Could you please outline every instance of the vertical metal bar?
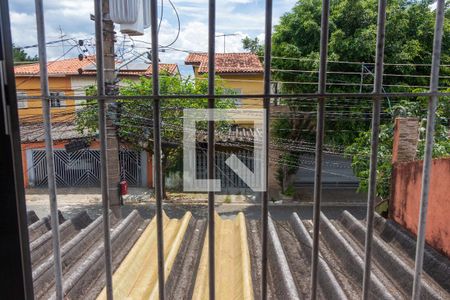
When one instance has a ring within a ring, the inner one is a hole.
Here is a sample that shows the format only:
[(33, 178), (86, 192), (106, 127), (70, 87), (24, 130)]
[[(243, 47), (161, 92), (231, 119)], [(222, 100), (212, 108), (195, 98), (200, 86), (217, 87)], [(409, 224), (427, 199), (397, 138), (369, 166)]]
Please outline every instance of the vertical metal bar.
[[(263, 104), (265, 111), (265, 120), (266, 118), (265, 126), (266, 144), (264, 145), (266, 154), (265, 159), (266, 168), (262, 171), (265, 172), (265, 185), (268, 189), (269, 150), (270, 138), (269, 140), (270, 106), (270, 99), (269, 95), (271, 94), (271, 61), (272, 39), (272, 20), (273, 0), (266, 0), (265, 5), (265, 38), (264, 61), (264, 95)], [(261, 264), (262, 268), (261, 279), (261, 297), (263, 300), (267, 299), (267, 289), (268, 257), (268, 197), (269, 199), (268, 190), (262, 192), (261, 199), (262, 203), (261, 214), (261, 220), (262, 234), (261, 238), (262, 242), (262, 260)]]
[(363, 89), (364, 79), (364, 70), (365, 66), (363, 61), (361, 65), (361, 69), (360, 82), (359, 93), (362, 93)]
[(105, 105), (104, 99), (100, 99), (100, 97), (105, 96), (105, 90), (103, 48), (103, 17), (102, 0), (95, 0), (94, 6), (95, 12), (95, 26), (96, 48), (97, 93), (99, 97), (98, 102), (99, 133), (100, 141), (101, 178), (102, 207), (104, 239), (105, 259), (106, 292), (109, 300), (113, 299), (112, 274), (112, 258), (111, 251), (110, 228), (110, 222), (109, 213), (110, 205), (109, 200), (108, 181), (107, 162), (108, 164), (107, 149), (106, 122)]
[(154, 141), (155, 169), (155, 189), (156, 207), (157, 229), (157, 241), (158, 263), (158, 277), (159, 299), (163, 300), (165, 297), (165, 286), (164, 263), (164, 244), (163, 231), (162, 186), (161, 148), (161, 130), (160, 126), (161, 122), (160, 109), (159, 86), (159, 68), (158, 45), (158, 20), (157, 0), (151, 0), (150, 8), (151, 14), (151, 42), (152, 64), (152, 91), (154, 98), (153, 103)]
[(369, 178), (368, 197), (366, 221), (365, 251), (362, 299), (368, 299), (370, 288), (371, 264), (371, 258), (373, 235), (373, 222), (375, 205), (376, 189), (377, 165), (380, 120), (381, 104), (382, 99), (379, 95), (382, 91), (384, 59), (385, 32), (386, 12), (387, 0), (379, 0), (378, 5), (377, 36), (376, 49), (374, 85), (373, 92), (377, 94), (373, 100), (372, 124), (371, 137), (371, 152)]
[(62, 271), (60, 249), (60, 243), (59, 222), (57, 204), (55, 171), (52, 134), (51, 115), (49, 99), (49, 89), (47, 63), (46, 43), (45, 36), (44, 13), (43, 3), (42, 0), (35, 0), (38, 46), (38, 50), (40, 70), (40, 77), (41, 93), (43, 97), (42, 104), (42, 109), (45, 134), (45, 145), (47, 164), (47, 172), (51, 219), (52, 235), (55, 279), (55, 287), (56, 299), (63, 299), (64, 296), (62, 278)]
[[(317, 107), (317, 119), (315, 157), (315, 170), (314, 193), (313, 222), (313, 243), (311, 265), (311, 299), (316, 299), (317, 293), (317, 282), (318, 276), (317, 272), (318, 268), (320, 213), (321, 208), (320, 205), (321, 201), (322, 171), (323, 147), (324, 137), (325, 115), (325, 97), (319, 97)], [(318, 92), (321, 94), (325, 93), (326, 89), (327, 62), (328, 50), (329, 21), (330, 1), (328, 0), (323, 0), (322, 3), (321, 28), (320, 51), (319, 74)]]
[[(421, 280), (423, 268), (423, 258), (425, 242), (426, 222), (428, 203), (430, 179), (432, 164), (432, 156), (436, 111), (438, 100), (438, 96), (432, 95), (429, 101), (427, 121), (426, 142), (422, 178), (422, 187), (417, 238), (415, 262), (415, 268), (413, 288), (412, 299), (416, 300), (420, 299), (421, 284)], [(434, 93), (438, 92), (439, 82), (439, 74), (441, 54), (445, 8), (445, 0), (438, 0), (436, 11), (436, 18), (433, 49), (432, 65), (430, 83), (430, 92)]]
[[(215, 34), (216, 12), (216, 0), (209, 0), (208, 25), (208, 94), (211, 98), (208, 98), (208, 109), (215, 109), (215, 100), (214, 96), (215, 92)], [(208, 246), (209, 254), (208, 252), (209, 266), (209, 300), (215, 300), (215, 233), (214, 210), (215, 195), (211, 188), (213, 187), (209, 187), (208, 196)], [(214, 126), (214, 121), (210, 118), (207, 129), (208, 137), (207, 159), (208, 171), (208, 176), (209, 182), (215, 179), (215, 149)]]
[[(3, 228), (0, 240), (2, 247), (0, 251), (2, 259), (2, 274), (8, 274), (8, 277), (2, 280), (2, 284), (8, 287), (8, 291), (3, 292), (4, 297), (15, 299), (34, 299), (31, 259), (29, 244), (29, 238), (26, 209), (25, 195), (22, 167), (19, 122), (17, 103), (16, 86), (14, 78), (14, 71), (9, 4), (8, 1), (0, 1), (0, 111), (4, 110), (0, 115), (0, 119), (4, 118), (4, 134), (0, 128), (0, 137), (2, 141), (2, 153), (0, 159), (2, 167), (0, 174), (3, 186), (1, 198), (3, 202), (0, 218), (3, 224), (8, 224), (7, 228)], [(26, 151), (27, 158), (31, 151)]]

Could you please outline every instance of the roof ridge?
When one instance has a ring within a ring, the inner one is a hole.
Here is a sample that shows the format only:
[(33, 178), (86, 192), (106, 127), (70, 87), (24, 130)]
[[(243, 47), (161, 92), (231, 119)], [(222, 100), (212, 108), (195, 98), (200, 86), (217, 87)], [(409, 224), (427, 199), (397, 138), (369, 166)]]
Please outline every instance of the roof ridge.
[[(261, 62), (256, 54), (249, 52), (235, 52), (231, 53), (215, 53), (216, 73), (263, 73), (263, 68)], [(208, 73), (208, 58), (207, 53), (200, 53), (192, 52), (188, 54), (185, 60), (185, 64), (189, 64), (198, 65), (198, 73)]]
[[(95, 64), (95, 56), (91, 55), (85, 56), (82, 61), (78, 57), (74, 57), (57, 60), (49, 61), (47, 65), (49, 75), (78, 75), (81, 68), (84, 73), (91, 75), (97, 71), (94, 69), (85, 69), (89, 66)], [(39, 65), (37, 61), (36, 63), (14, 66), (15, 76), (39, 76), (40, 72)], [(128, 75), (147, 75), (151, 74), (151, 63), (148, 67), (142, 70), (120, 70), (120, 73), (125, 73)], [(175, 74), (178, 67), (177, 64), (171, 63), (159, 63), (160, 70), (162, 69), (170, 73)]]

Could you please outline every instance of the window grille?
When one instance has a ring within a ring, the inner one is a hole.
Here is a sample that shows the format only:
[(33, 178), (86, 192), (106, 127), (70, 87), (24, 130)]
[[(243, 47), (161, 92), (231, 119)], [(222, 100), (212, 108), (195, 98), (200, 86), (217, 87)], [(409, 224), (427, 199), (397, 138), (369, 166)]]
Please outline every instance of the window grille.
[(59, 97), (61, 96), (65, 96), (63, 92), (50, 92), (49, 100), (50, 102), (50, 106), (53, 108), (60, 108), (65, 106), (65, 100), (63, 100)]
[[(215, 68), (216, 0), (209, 0), (208, 11), (208, 93), (204, 95), (159, 95), (158, 33), (157, 29), (158, 19), (157, 0), (151, 0), (150, 7), (152, 69), (153, 90), (151, 95), (129, 98), (153, 102), (154, 138), (155, 186), (157, 231), (159, 299), (164, 299), (165, 290), (162, 200), (161, 152), (161, 129), (160, 103), (166, 99), (208, 99), (208, 108), (215, 108), (215, 99), (228, 98), (257, 98), (262, 100), (268, 118), (271, 99), (315, 99), (317, 103), (316, 157), (315, 168), (311, 288), (311, 298), (315, 299), (317, 295), (321, 191), (324, 129), (325, 119), (325, 104), (327, 100), (339, 98), (353, 98), (356, 102), (358, 98), (373, 99), (370, 171), (365, 244), (365, 257), (363, 285), (363, 299), (368, 299), (371, 270), (371, 259), (374, 219), (374, 203), (376, 187), (378, 136), (380, 125), (380, 103), (388, 97), (412, 97), (423, 96), (429, 98), (429, 103), (423, 176), (413, 290), (413, 299), (420, 299), (420, 294), (430, 173), (432, 154), (436, 107), (439, 97), (450, 95), (438, 91), (439, 74), (445, 7), (445, 0), (437, 0), (435, 30), (433, 46), (433, 57), (429, 92), (422, 93), (385, 93), (382, 88), (384, 60), (384, 46), (387, 0), (378, 0), (377, 34), (374, 84), (372, 93), (328, 93), (326, 89), (327, 83), (327, 71), (330, 0), (322, 0), (319, 76), (317, 93), (274, 94), (271, 85), (271, 72), (272, 0), (265, 0), (264, 90), (262, 95), (215, 95), (214, 90)], [(111, 243), (109, 233), (110, 229), (108, 211), (109, 207), (106, 188), (106, 151), (105, 100), (114, 100), (114, 96), (105, 95), (102, 34), (103, 30), (101, 0), (95, 0), (97, 86), (99, 106), (99, 122), (102, 168), (102, 190), (104, 207), (103, 211), (104, 217), (106, 286), (108, 298), (112, 299)], [(262, 236), (262, 255), (261, 259), (262, 273), (260, 290), (262, 299), (267, 299), (268, 237), (268, 192), (262, 192), (261, 220)], [(214, 238), (214, 192), (208, 192), (208, 205), (209, 296), (211, 300), (215, 298)], [(36, 12), (38, 27), (39, 53), (42, 77), (46, 78), (46, 58), (42, 0), (36, 0)], [(214, 179), (214, 121), (208, 121), (208, 179)], [(43, 103), (49, 101), (52, 107), (60, 107), (64, 105), (58, 97), (63, 93), (49, 93), (43, 81)], [(56, 250), (55, 259), (56, 279), (57, 298), (62, 299), (61, 271), (61, 263)], [(47, 133), (47, 161), (52, 161), (51, 131)], [(50, 121), (49, 110), (44, 107), (44, 114), (47, 129)], [(55, 249), (59, 247), (58, 230), (55, 225), (56, 240)], [(52, 208), (52, 219), (56, 219), (57, 208)], [(269, 135), (268, 121), (264, 134)], [(268, 153), (268, 144), (264, 149)], [(88, 99), (81, 96), (77, 99)], [(49, 170), (55, 167), (50, 165)], [(266, 167), (266, 180), (268, 171)]]

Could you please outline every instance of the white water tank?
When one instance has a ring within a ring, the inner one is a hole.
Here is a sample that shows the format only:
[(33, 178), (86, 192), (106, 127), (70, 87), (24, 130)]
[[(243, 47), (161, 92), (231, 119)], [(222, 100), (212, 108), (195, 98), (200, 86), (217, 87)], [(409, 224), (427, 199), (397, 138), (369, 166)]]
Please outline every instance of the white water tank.
[(130, 36), (139, 36), (144, 34), (144, 17), (143, 0), (134, 0), (138, 2), (137, 5), (138, 10), (137, 11), (137, 18), (135, 22), (133, 23), (124, 23), (120, 24), (120, 29), (121, 33), (126, 34)]
[[(110, 16), (111, 20), (115, 23), (120, 24), (131, 24), (135, 23), (138, 19), (138, 14), (142, 7), (142, 0), (109, 0)], [(141, 3), (141, 6), (138, 5)]]
[(143, 0), (143, 11), (144, 23), (144, 27), (145, 29), (149, 28), (151, 24), (150, 17), (150, 8), (151, 10), (150, 1), (152, 0)]

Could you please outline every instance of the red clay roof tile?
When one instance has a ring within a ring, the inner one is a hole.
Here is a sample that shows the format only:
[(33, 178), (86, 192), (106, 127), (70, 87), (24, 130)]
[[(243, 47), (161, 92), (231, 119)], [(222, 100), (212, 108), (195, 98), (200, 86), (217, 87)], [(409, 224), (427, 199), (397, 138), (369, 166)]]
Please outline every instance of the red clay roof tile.
[[(261, 63), (257, 55), (252, 53), (216, 53), (215, 57), (216, 73), (263, 73), (263, 68)], [(190, 53), (185, 60), (185, 63), (189, 65), (194, 65), (199, 67), (199, 73), (208, 73), (208, 58), (207, 53)]]
[[(91, 69), (85, 69), (88, 66), (95, 64), (95, 57), (89, 56), (81, 61), (77, 58), (73, 58), (48, 62), (48, 72), (49, 76), (79, 75), (78, 69), (84, 69), (82, 74), (87, 75), (95, 75), (96, 71)], [(14, 68), (16, 76), (39, 76), (39, 63), (29, 64), (19, 65)], [(146, 70), (121, 70), (120, 75), (139, 76), (152, 76), (152, 65), (150, 64)], [(178, 66), (175, 64), (159, 64), (160, 71), (165, 71), (173, 75), (178, 74)]]

